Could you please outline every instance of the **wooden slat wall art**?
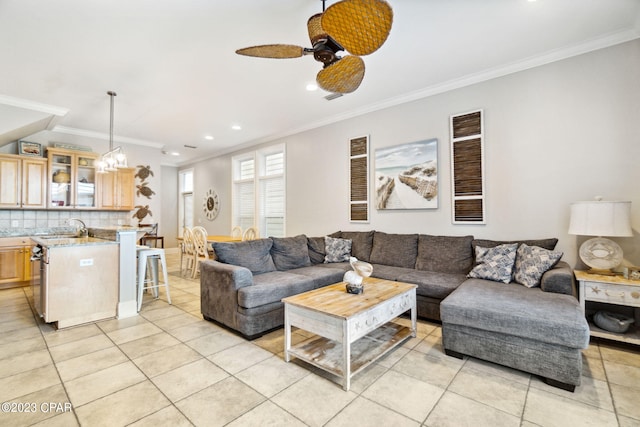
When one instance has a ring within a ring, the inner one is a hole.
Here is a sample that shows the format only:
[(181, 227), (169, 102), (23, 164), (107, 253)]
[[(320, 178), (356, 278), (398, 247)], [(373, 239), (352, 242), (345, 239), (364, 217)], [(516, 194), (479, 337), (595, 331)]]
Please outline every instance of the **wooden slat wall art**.
[(452, 205), (452, 223), (457, 224), (485, 224), (485, 196), (484, 173), (484, 158), (483, 109), (450, 117), (451, 135)]
[(369, 136), (362, 136), (356, 138), (350, 139), (349, 143), (350, 153), (350, 222), (368, 222), (369, 204), (368, 196), (369, 180)]

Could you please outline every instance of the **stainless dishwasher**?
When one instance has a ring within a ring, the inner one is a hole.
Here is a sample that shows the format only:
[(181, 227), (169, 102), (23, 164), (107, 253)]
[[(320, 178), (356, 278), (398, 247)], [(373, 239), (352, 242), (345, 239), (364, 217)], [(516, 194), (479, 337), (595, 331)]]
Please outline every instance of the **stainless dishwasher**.
[(48, 252), (47, 248), (41, 245), (37, 245), (32, 248), (31, 263), (31, 285), (34, 302), (34, 306), (38, 314), (43, 318), (46, 311), (46, 302), (44, 290), (43, 288), (46, 287), (48, 260)]

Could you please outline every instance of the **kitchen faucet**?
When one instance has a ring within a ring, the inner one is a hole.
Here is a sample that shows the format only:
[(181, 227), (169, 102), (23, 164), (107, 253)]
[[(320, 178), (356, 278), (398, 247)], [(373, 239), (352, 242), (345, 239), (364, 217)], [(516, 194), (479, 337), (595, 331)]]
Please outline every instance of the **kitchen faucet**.
[(68, 221), (69, 225), (71, 225), (71, 221), (76, 221), (80, 223), (82, 225), (78, 232), (78, 237), (88, 237), (88, 228), (87, 230), (86, 225), (81, 219), (75, 218), (70, 218)]

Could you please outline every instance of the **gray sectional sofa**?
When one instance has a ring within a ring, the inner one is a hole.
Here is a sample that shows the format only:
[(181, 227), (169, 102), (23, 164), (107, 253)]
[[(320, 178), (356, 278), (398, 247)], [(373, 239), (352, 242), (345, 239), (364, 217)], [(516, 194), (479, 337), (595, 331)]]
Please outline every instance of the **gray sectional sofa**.
[[(342, 246), (335, 254), (334, 244), (350, 244), (347, 256), (354, 256), (373, 265), (373, 277), (416, 284), (418, 317), (442, 321), (444, 347), (447, 354), (458, 357), (469, 355), (540, 375), (552, 384), (569, 390), (580, 383), (582, 360), (580, 351), (588, 345), (589, 329), (577, 299), (573, 272), (566, 263), (559, 261), (543, 274), (538, 287), (530, 288), (514, 283), (508, 284), (468, 277), (475, 264), (476, 247), (491, 248), (506, 243), (486, 240), (474, 240), (473, 236), (437, 236), (418, 234), (390, 234), (377, 231), (355, 232), (340, 231), (326, 237), (305, 237), (271, 238), (235, 243), (214, 243), (213, 247), (218, 259), (201, 262), (201, 308), (204, 318), (224, 325), (251, 339), (283, 325), (284, 317), (282, 298), (341, 281), (344, 274), (350, 267)], [(517, 242), (516, 247), (521, 244), (553, 250), (558, 239), (545, 239)]]

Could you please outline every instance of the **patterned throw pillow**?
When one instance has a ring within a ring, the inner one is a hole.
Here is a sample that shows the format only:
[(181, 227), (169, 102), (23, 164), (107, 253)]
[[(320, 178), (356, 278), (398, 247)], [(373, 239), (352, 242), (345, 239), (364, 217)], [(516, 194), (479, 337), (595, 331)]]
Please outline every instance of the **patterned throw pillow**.
[(540, 281), (543, 274), (554, 266), (563, 256), (563, 252), (552, 251), (536, 246), (529, 246), (523, 243), (517, 250), (517, 256), (515, 264), (515, 281), (529, 288), (532, 288), (540, 285)]
[(490, 280), (505, 283), (510, 283), (512, 277), (512, 273), (516, 257), (516, 253), (518, 246), (517, 242), (512, 244), (505, 244), (496, 246), (492, 248), (487, 248), (476, 246), (476, 262), (478, 263), (469, 273), (467, 277), (472, 278), (476, 278)]
[(351, 250), (352, 241), (348, 239), (333, 238), (326, 235), (325, 240), (325, 251), (326, 253), (324, 263), (333, 263), (349, 261)]

